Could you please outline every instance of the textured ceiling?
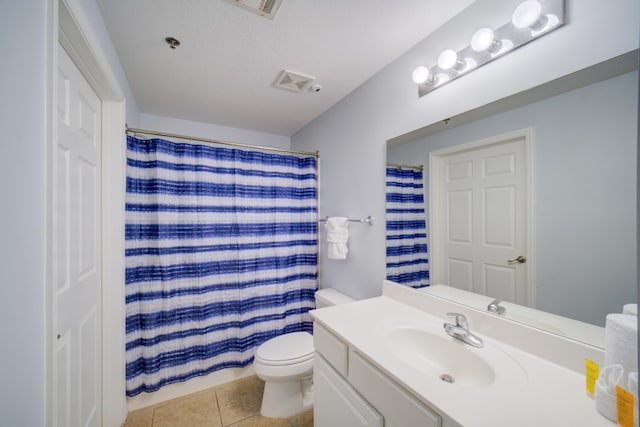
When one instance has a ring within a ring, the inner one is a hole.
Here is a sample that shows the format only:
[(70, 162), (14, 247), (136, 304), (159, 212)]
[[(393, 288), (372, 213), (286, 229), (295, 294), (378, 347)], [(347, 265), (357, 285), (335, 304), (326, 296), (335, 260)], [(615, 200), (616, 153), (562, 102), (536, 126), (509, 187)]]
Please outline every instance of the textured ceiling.
[[(272, 21), (221, 0), (97, 0), (109, 32), (142, 113), (190, 120), (289, 136), (329, 108), (472, 2), (467, 0), (284, 0)], [(275, 81), (283, 69), (315, 77), (322, 88), (318, 93), (308, 90), (298, 93), (273, 87)], [(164, 40), (168, 35), (176, 38), (182, 43), (176, 50), (170, 49)]]

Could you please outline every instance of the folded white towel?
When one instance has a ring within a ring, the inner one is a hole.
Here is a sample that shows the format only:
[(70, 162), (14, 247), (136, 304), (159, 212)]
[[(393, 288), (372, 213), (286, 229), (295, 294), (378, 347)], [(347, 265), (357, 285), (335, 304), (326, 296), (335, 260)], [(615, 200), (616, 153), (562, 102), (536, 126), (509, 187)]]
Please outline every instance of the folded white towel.
[[(633, 372), (628, 375), (627, 391), (637, 396), (638, 392), (638, 372)], [(636, 403), (637, 405), (637, 401), (636, 399)]]
[(343, 260), (347, 258), (348, 249), (347, 245), (349, 237), (348, 227), (349, 223), (348, 218), (342, 217), (329, 217), (326, 222), (325, 225), (327, 232), (327, 243), (328, 259)]
[(637, 325), (638, 317), (619, 313), (613, 313), (606, 316), (605, 333), (605, 354), (604, 365), (619, 364), (623, 366), (625, 381), (630, 373), (638, 371), (637, 352)]
[(594, 401), (596, 410), (602, 415), (612, 421), (617, 421), (616, 390), (616, 385), (621, 385), (620, 383), (623, 378), (623, 373), (624, 369), (622, 365), (616, 364), (611, 364), (600, 369), (599, 375), (595, 384)]
[(633, 303), (631, 304), (625, 304), (623, 307), (623, 314), (627, 314), (637, 316), (637, 303)]

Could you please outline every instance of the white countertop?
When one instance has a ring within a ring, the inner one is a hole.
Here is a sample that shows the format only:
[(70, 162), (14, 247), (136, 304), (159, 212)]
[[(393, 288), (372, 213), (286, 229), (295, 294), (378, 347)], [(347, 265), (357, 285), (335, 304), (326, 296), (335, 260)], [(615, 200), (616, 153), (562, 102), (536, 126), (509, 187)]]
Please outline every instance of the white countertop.
[[(490, 336), (477, 333), (484, 341), (486, 348), (498, 349), (506, 354), (520, 366), (524, 375), (517, 373), (520, 380), (502, 381), (500, 367), (496, 372), (496, 380), (493, 385), (468, 387), (458, 384), (450, 384), (398, 360), (382, 338), (382, 331), (394, 326), (419, 327), (423, 325), (436, 326), (445, 338), (454, 340), (445, 334), (442, 323), (450, 320), (424, 311), (386, 296), (382, 296), (348, 304), (319, 309), (311, 312), (314, 319), (333, 332), (384, 372), (401, 384), (427, 405), (465, 427), (506, 426), (528, 427), (557, 426), (568, 427), (609, 426), (616, 425), (596, 412), (592, 398), (585, 393), (585, 375), (507, 344), (508, 339), (498, 341)], [(474, 324), (470, 320), (470, 330), (475, 333)], [(480, 354), (484, 349), (469, 349)], [(459, 311), (466, 314), (463, 307)]]

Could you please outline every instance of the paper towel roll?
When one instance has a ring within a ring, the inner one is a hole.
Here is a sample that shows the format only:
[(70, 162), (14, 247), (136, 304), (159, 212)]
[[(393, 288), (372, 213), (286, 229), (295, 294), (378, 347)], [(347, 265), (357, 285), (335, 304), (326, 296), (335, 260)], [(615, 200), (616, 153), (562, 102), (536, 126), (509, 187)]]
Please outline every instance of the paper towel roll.
[(621, 364), (624, 369), (624, 378), (627, 379), (629, 374), (638, 371), (637, 354), (637, 326), (638, 318), (635, 316), (617, 313), (607, 314), (605, 329), (605, 356), (604, 365)]
[(602, 367), (600, 370), (598, 378), (595, 384), (594, 401), (596, 410), (602, 415), (612, 421), (617, 421), (616, 388), (617, 385), (622, 385), (621, 382), (624, 377), (623, 372), (623, 366), (619, 364), (613, 364)]
[(637, 316), (637, 303), (632, 303), (634, 304), (625, 304), (623, 307), (623, 314), (627, 314)]

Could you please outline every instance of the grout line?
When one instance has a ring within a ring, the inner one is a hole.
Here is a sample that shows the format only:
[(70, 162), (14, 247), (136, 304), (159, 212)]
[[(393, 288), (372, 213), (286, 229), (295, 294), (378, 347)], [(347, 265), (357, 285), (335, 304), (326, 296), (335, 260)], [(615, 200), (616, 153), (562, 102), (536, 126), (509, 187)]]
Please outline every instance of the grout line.
[(218, 416), (220, 422), (220, 426), (225, 427), (223, 422), (221, 409), (220, 406), (217, 392), (218, 388), (217, 386), (215, 387), (213, 387), (213, 392), (215, 399), (215, 404), (217, 408)]

